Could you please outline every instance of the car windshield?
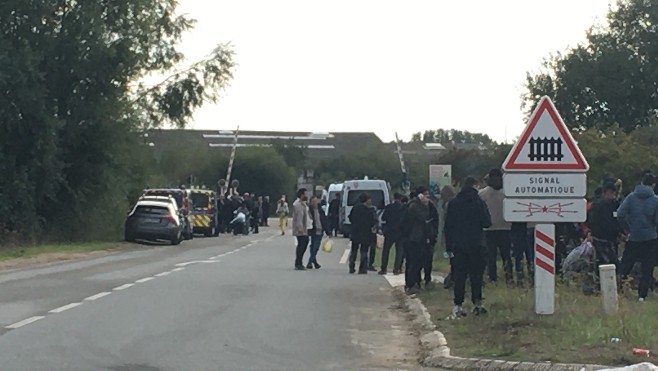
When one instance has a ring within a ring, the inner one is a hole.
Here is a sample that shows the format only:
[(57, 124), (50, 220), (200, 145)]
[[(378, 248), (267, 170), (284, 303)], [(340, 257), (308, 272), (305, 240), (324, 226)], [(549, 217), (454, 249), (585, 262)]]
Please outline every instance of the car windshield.
[(184, 208), (183, 203), (183, 197), (182, 192), (178, 192), (156, 191), (147, 191), (143, 194), (146, 196), (169, 196), (173, 197), (176, 201), (177, 207), (180, 209)]
[(207, 209), (209, 204), (209, 195), (201, 193), (192, 193), (191, 197), (192, 199), (194, 209)]
[(163, 206), (162, 207), (158, 206), (149, 206), (141, 205), (136, 208), (135, 212), (136, 214), (145, 215), (165, 215), (169, 214), (169, 209)]
[(383, 208), (385, 203), (384, 200), (385, 196), (383, 191), (379, 190), (367, 190), (361, 191), (357, 190), (353, 190), (348, 192), (348, 197), (347, 202), (348, 206), (353, 206), (357, 204), (360, 194), (365, 193), (371, 195), (372, 205), (376, 205), (379, 209)]

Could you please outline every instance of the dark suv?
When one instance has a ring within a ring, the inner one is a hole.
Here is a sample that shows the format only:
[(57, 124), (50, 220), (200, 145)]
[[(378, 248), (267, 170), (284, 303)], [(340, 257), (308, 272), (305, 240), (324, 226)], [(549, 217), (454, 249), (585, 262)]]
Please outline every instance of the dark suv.
[(165, 201), (139, 200), (128, 216), (125, 223), (125, 241), (133, 242), (138, 239), (151, 240), (166, 240), (170, 241), (172, 245), (178, 245), (183, 239), (183, 228), (180, 217), (175, 208), (171, 203)]
[(180, 215), (181, 222), (183, 225), (183, 237), (188, 240), (193, 239), (193, 227), (192, 216), (190, 212), (190, 206), (192, 205), (190, 191), (185, 189), (165, 188), (160, 189), (145, 189), (141, 197), (160, 196), (172, 197), (176, 202)]

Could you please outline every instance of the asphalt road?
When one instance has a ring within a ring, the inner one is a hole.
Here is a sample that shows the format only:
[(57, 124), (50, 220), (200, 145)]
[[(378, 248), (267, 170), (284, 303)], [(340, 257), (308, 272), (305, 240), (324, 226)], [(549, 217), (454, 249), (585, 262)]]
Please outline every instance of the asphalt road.
[(300, 272), (292, 270), (294, 255), (293, 236), (278, 236), (271, 226), (260, 234), (243, 237), (196, 238), (179, 246), (140, 246), (134, 250), (93, 259), (0, 274), (0, 370), (313, 370), (417, 369), (417, 341), (392, 295), (390, 284), (383, 278), (374, 274), (363, 276), (347, 274), (347, 266), (340, 263), (346, 241), (338, 238), (334, 252), (319, 254), (320, 270)]

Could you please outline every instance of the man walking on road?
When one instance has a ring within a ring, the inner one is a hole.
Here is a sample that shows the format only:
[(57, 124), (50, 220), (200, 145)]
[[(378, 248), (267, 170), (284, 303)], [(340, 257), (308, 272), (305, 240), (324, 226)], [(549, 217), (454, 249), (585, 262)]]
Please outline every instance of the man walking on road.
[(309, 245), (309, 238), (308, 231), (311, 227), (313, 223), (309, 223), (310, 217), (308, 213), (308, 207), (306, 202), (307, 196), (307, 190), (304, 188), (300, 188), (297, 193), (297, 198), (293, 204), (293, 208), (292, 213), (293, 213), (292, 222), (293, 234), (297, 240), (295, 267), (296, 270), (305, 270), (303, 263), (303, 257)]
[(466, 277), (470, 278), (471, 286), (471, 299), (475, 307), (473, 311), (476, 315), (485, 314), (486, 310), (482, 306), (482, 281), (486, 255), (485, 250), (481, 245), (483, 234), (483, 229), (491, 226), (491, 217), (484, 201), (479, 197), (477, 189), (477, 180), (469, 176), (463, 183), (463, 187), (455, 199), (450, 202), (445, 223), (445, 228), (447, 251), (454, 256), (453, 262), (454, 292), (454, 308), (450, 318), (454, 319), (466, 315), (461, 306), (464, 301)]
[(400, 193), (394, 193), (394, 202), (386, 206), (382, 215), (384, 239), (384, 243), (382, 257), (381, 261), (382, 265), (379, 274), (384, 276), (387, 272), (391, 246), (395, 245), (395, 251), (396, 253), (393, 272), (395, 274), (400, 274), (404, 255), (403, 245), (401, 239), (400, 223), (402, 216), (403, 206), (401, 202), (402, 196)]
[(330, 227), (332, 235), (337, 236), (339, 231), (339, 217), (341, 202), (341, 194), (336, 192), (335, 198), (330, 201), (328, 208), (328, 216), (330, 224)]
[(658, 219), (658, 196), (655, 195), (654, 190), (657, 181), (653, 174), (648, 173), (643, 176), (642, 183), (636, 187), (634, 191), (627, 196), (617, 211), (619, 220), (628, 224), (630, 230), (630, 234), (622, 260), (622, 275), (627, 277), (636, 261), (641, 263), (641, 277), (638, 292), (640, 301), (645, 301), (652, 280), (656, 257), (656, 246)]
[(349, 270), (350, 274), (355, 273), (355, 267), (357, 252), (360, 257), (359, 274), (367, 274), (368, 262), (368, 250), (372, 240), (372, 229), (377, 223), (374, 215), (372, 211), (367, 205), (368, 200), (370, 200), (370, 195), (363, 193), (359, 197), (359, 201), (352, 209), (349, 215), (349, 219), (352, 226), (352, 230), (350, 235), (351, 239), (351, 252), (349, 258)]
[(429, 193), (426, 187), (419, 187), (417, 190), (417, 196), (410, 201), (406, 213), (404, 223), (408, 223), (408, 240), (405, 247), (407, 263), (407, 267), (405, 281), (405, 287), (409, 296), (418, 293), (420, 288), (420, 276), (424, 263), (423, 257), (427, 248), (426, 245), (430, 243), (431, 236), (429, 224)]
[(487, 187), (483, 188), (479, 193), (480, 198), (485, 202), (490, 213), (492, 221), (491, 227), (487, 228), (485, 232), (485, 240), (488, 254), (487, 259), (487, 269), (489, 277), (492, 282), (497, 282), (497, 259), (499, 252), (503, 263), (503, 267), (507, 284), (512, 284), (512, 279), (511, 240), (510, 232), (511, 224), (505, 221), (503, 215), (503, 202), (505, 198), (503, 188), (502, 171), (498, 169), (493, 169), (488, 173)]

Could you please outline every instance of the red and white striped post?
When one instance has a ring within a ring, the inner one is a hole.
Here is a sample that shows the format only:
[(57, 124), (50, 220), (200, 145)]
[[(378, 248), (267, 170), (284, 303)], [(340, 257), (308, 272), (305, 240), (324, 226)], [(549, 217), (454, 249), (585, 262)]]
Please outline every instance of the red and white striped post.
[(554, 295), (555, 289), (555, 228), (554, 224), (538, 224), (535, 228), (534, 240), (535, 260), (535, 277), (534, 281), (535, 287), (535, 313), (549, 315), (554, 313), (555, 307), (555, 299)]

